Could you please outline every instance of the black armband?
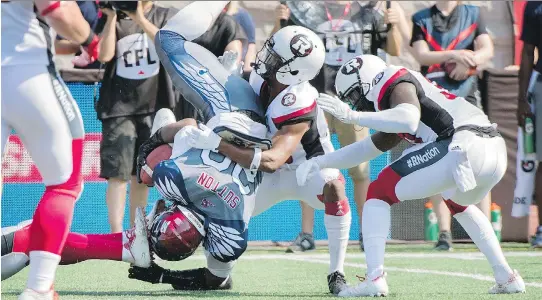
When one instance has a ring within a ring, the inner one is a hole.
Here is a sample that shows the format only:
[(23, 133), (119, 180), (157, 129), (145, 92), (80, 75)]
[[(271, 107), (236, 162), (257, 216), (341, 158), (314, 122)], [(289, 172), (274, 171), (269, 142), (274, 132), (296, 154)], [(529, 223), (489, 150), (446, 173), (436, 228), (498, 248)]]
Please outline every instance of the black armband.
[(95, 34), (92, 30), (92, 28), (90, 32), (90, 33), (86, 40), (81, 44), (81, 46), (86, 47), (92, 43), (94, 39), (95, 35)]

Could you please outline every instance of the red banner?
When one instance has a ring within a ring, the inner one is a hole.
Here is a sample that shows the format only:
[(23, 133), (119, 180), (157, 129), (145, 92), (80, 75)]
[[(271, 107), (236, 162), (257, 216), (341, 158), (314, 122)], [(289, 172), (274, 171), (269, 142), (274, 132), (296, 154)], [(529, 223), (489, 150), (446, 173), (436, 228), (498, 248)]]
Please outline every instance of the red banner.
[[(17, 135), (11, 135), (5, 150), (4, 160), (2, 162), (2, 170), (3, 182), (8, 183), (37, 183), (41, 182), (41, 176), (31, 157), (24, 147), (21, 141)], [(82, 171), (85, 181), (104, 181), (99, 177), (100, 169), (100, 149), (101, 133), (90, 133), (85, 135)]]

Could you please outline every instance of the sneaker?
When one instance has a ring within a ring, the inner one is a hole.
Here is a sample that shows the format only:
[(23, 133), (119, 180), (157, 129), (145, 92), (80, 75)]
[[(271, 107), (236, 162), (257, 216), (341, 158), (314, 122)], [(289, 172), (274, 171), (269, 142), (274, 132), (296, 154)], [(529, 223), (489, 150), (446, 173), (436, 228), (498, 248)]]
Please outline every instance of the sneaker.
[(327, 279), (328, 281), (328, 285), (330, 293), (337, 295), (342, 291), (347, 288), (348, 288), (348, 286), (346, 282), (344, 274), (338, 271), (328, 275)]
[(514, 270), (514, 272), (507, 282), (503, 284), (496, 284), (492, 287), (490, 288), (489, 293), (490, 294), (507, 294), (520, 293), (524, 293), (526, 292), (525, 288), (525, 284), (522, 278), (516, 270)]
[(537, 230), (537, 232), (533, 240), (532, 241), (532, 246), (535, 248), (542, 248), (542, 226), (539, 226)]
[(58, 300), (59, 298), (58, 294), (52, 289), (47, 292), (41, 293), (28, 288), (27, 288), (18, 296), (18, 300)]
[(151, 135), (155, 135), (153, 134), (159, 129), (165, 126), (176, 122), (176, 119), (174, 114), (170, 109), (166, 108), (163, 108), (156, 112), (151, 130)]
[(439, 238), (436, 244), (434, 249), (436, 250), (443, 251), (451, 251), (452, 249), (452, 240), (451, 233), (447, 231), (444, 231), (439, 234)]
[(361, 231), (359, 235), (359, 239), (360, 251), (363, 252), (364, 252), (364, 250), (363, 237)]
[(316, 249), (315, 248), (315, 243), (312, 234), (305, 233), (301, 232), (286, 250), (286, 253), (302, 252), (312, 250)]
[(129, 251), (132, 256), (133, 260), (133, 264), (138, 267), (147, 268), (151, 266), (152, 258), (148, 238), (148, 230), (145, 215), (142, 208), (138, 207), (135, 213), (134, 227), (124, 232), (128, 240), (123, 246)]
[(386, 272), (383, 275), (373, 280), (367, 279), (369, 278), (358, 277), (362, 282), (356, 286), (352, 287), (348, 287), (342, 290), (338, 295), (340, 297), (383, 297), (387, 296), (389, 291), (388, 285), (386, 279)]

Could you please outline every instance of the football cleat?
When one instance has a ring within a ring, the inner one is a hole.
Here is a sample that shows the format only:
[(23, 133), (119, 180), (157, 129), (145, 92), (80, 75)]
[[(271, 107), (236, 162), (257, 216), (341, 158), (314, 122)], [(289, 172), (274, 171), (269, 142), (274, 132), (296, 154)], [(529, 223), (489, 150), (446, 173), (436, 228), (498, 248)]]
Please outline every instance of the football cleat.
[(147, 268), (151, 266), (152, 258), (148, 238), (148, 230), (145, 215), (141, 207), (137, 207), (135, 214), (134, 227), (130, 230), (126, 232), (127, 236), (130, 235), (129, 242), (123, 246), (127, 247), (132, 256), (133, 260), (133, 264), (138, 267)]
[(52, 289), (48, 291), (43, 293), (32, 290), (32, 289), (27, 288), (18, 296), (18, 300), (58, 300), (59, 298), (58, 294)]
[(389, 291), (388, 286), (386, 279), (386, 272), (383, 275), (372, 280), (368, 279), (369, 278), (357, 277), (363, 281), (356, 286), (352, 287), (348, 287), (342, 290), (338, 295), (340, 297), (383, 297), (387, 296)]
[(525, 288), (525, 284), (522, 278), (515, 269), (514, 272), (506, 283), (500, 284), (498, 283), (489, 289), (489, 294), (505, 294), (524, 293), (526, 292)]
[(538, 227), (537, 232), (535, 236), (532, 241), (532, 246), (535, 248), (542, 248), (542, 225)]
[(290, 245), (286, 250), (286, 253), (303, 252), (316, 249), (315, 248), (315, 243), (312, 234), (301, 232), (296, 238)]
[(328, 275), (327, 279), (328, 281), (328, 285), (330, 293), (337, 295), (343, 290), (347, 288), (348, 288), (348, 286), (346, 282), (344, 274), (338, 271)]
[(448, 231), (442, 231), (439, 235), (439, 237), (434, 249), (436, 250), (443, 251), (452, 251), (452, 237), (450, 232)]

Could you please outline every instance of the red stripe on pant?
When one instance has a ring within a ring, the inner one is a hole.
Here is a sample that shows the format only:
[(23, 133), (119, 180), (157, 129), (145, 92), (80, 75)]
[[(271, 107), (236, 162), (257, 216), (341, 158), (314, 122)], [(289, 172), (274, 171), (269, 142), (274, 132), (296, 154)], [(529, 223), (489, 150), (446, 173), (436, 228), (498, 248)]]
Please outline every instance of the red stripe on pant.
[(451, 200), (445, 200), (443, 199), (446, 205), (450, 211), (452, 216), (458, 213), (460, 213), (464, 212), (467, 208), (466, 206), (463, 206), (456, 203)]
[(381, 201), (387, 202), (390, 206), (401, 201), (396, 196), (395, 188), (402, 177), (398, 174), (389, 166), (382, 170), (377, 179), (370, 184), (368, 190), (367, 196), (367, 200), (374, 199), (383, 200)]
[[(111, 260), (122, 261), (122, 251), (123, 247), (122, 240), (122, 233), (106, 234), (102, 235), (96, 234), (89, 234), (87, 235), (75, 233), (69, 233), (67, 237), (66, 242), (62, 251), (60, 264), (64, 265), (73, 264), (91, 259)], [(14, 233), (13, 252), (19, 252), (28, 254), (30, 241), (30, 224)]]
[(52, 186), (47, 186), (45, 191), (36, 209), (30, 229), (31, 236), (29, 248), (29, 251), (45, 251), (56, 254), (60, 254), (71, 226), (73, 215), (74, 206), (77, 198), (81, 192), (82, 186), (82, 176), (81, 171), (83, 148), (83, 139), (76, 139), (72, 141), (72, 173), (69, 179), (64, 183)]

